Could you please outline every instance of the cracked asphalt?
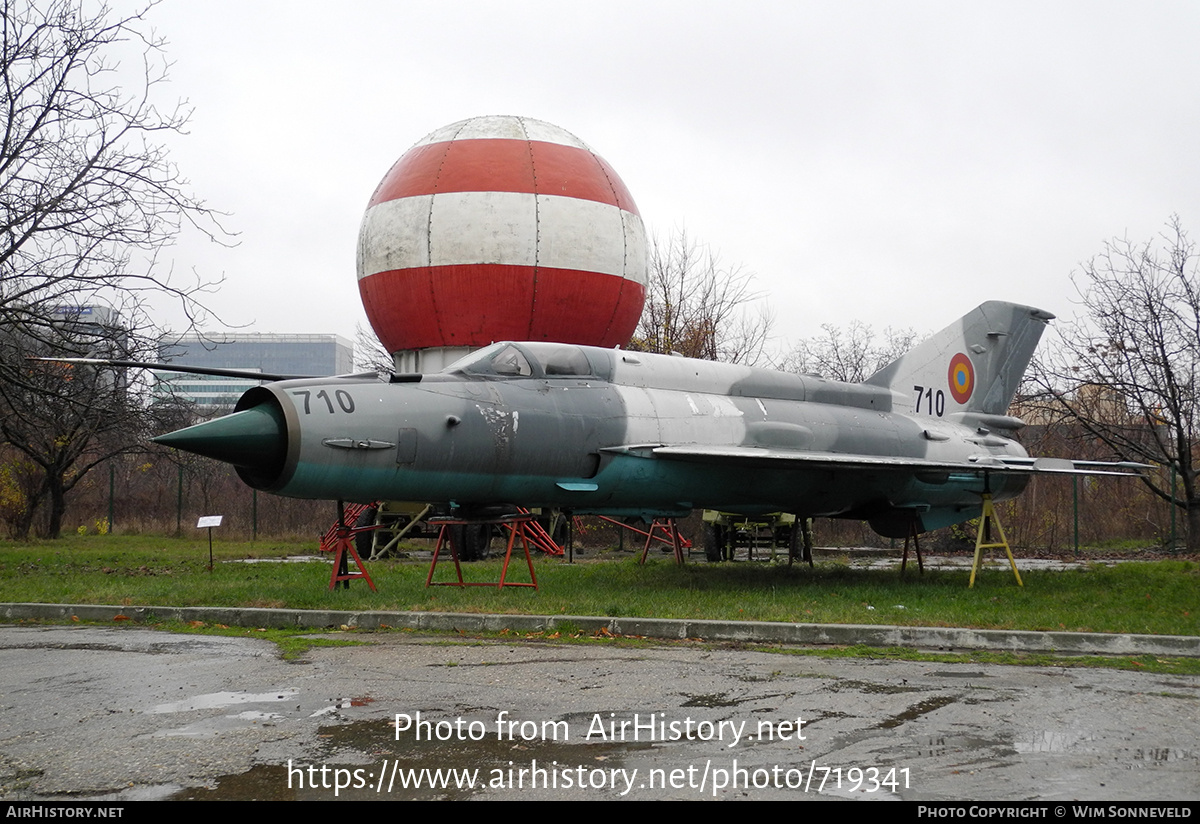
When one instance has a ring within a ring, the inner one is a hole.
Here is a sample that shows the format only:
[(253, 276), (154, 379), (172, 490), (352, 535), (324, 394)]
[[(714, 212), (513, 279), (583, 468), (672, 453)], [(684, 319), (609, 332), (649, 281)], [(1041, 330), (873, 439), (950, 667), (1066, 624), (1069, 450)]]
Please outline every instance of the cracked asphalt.
[[(400, 632), (356, 633), (360, 646), (314, 648), (299, 662), (283, 661), (273, 644), (262, 640), (174, 634), (133, 627), (4, 626), (0, 628), (0, 799), (274, 798), (376, 798), (1044, 800), (1196, 800), (1200, 795), (1200, 678), (1108, 670), (825, 659), (691, 644), (653, 646), (559, 645)], [(422, 770), (456, 770), (442, 786), (398, 787), (398, 777), (419, 777)]]

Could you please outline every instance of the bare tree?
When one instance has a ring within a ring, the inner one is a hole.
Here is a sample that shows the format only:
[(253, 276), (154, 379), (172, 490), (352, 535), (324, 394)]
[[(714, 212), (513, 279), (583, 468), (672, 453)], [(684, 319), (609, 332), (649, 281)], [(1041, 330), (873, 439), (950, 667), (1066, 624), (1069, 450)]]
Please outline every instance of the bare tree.
[[(218, 238), (225, 234), (212, 211), (190, 191), (160, 140), (185, 128), (190, 113), (182, 102), (161, 110), (152, 99), (168, 72), (163, 40), (148, 30), (144, 18), (149, 9), (118, 17), (103, 6), (88, 12), (81, 0), (0, 0), (0, 72), (0, 279), (0, 325), (19, 325), (27, 336), (54, 338), (52, 308), (119, 302), (128, 318), (141, 298), (151, 293), (172, 295), (191, 318), (204, 310), (196, 298), (210, 283), (182, 281), (156, 264), (156, 256), (173, 241), (185, 221)], [(121, 67), (117, 56), (132, 49), (141, 56), (140, 68)]]
[(794, 349), (783, 358), (779, 367), (785, 371), (817, 374), (833, 380), (858, 383), (864, 381), (881, 368), (911, 349), (917, 340), (917, 333), (910, 328), (899, 330), (888, 327), (884, 329), (882, 341), (877, 341), (876, 334), (870, 326), (855, 320), (843, 328), (832, 324), (824, 324), (820, 335), (800, 341)]
[(754, 313), (750, 307), (762, 296), (751, 288), (753, 276), (740, 267), (724, 265), (716, 253), (688, 237), (685, 231), (678, 231), (665, 240), (655, 236), (651, 242), (646, 304), (630, 347), (643, 351), (680, 354), (689, 357), (753, 365), (761, 359), (774, 319), (763, 305)]
[(1165, 471), (1146, 475), (1144, 480), (1155, 494), (1186, 511), (1189, 550), (1200, 549), (1200, 489), (1196, 449), (1200, 426), (1200, 278), (1195, 247), (1177, 216), (1172, 216), (1159, 236), (1139, 245), (1123, 237), (1107, 241), (1101, 253), (1084, 264), (1074, 279), (1081, 298), (1082, 316), (1056, 325), (1057, 337), (1035, 363), (1036, 403), (1042, 413), (1072, 425), (1087, 442), (1104, 447), (1104, 456), (1161, 465)]
[(88, 357), (141, 358), (147, 354), (142, 340), (122, 327), (117, 313), (110, 312), (98, 317), (93, 314), (59, 317), (54, 328), (55, 341), (33, 340), (6, 326), (0, 336), (0, 360), (21, 366), (21, 379), (0, 381), (0, 432), (12, 455), (20, 457), (7, 463), (10, 476), (17, 480), (23, 497), (10, 523), (10, 530), (18, 539), (27, 537), (40, 509), (46, 511), (40, 532), (44, 537), (57, 538), (61, 531), (68, 493), (96, 466), (113, 457), (141, 446), (141, 436), (154, 428), (155, 418), (170, 411), (169, 407), (149, 405), (143, 384), (131, 384), (124, 370), (57, 362), (29, 361), (31, 355)]
[(356, 370), (365, 371), (375, 371), (383, 375), (390, 375), (395, 373), (395, 365), (392, 357), (372, 329), (365, 327), (359, 322), (356, 326), (354, 352), (354, 364)]
[[(106, 355), (120, 357), (144, 350), (158, 335), (144, 304), (150, 296), (170, 295), (191, 321), (205, 313), (199, 298), (215, 283), (176, 277), (157, 260), (186, 223), (219, 240), (226, 236), (214, 213), (189, 191), (161, 140), (184, 129), (190, 112), (182, 102), (160, 109), (154, 100), (168, 69), (163, 40), (149, 29), (144, 18), (153, 4), (129, 15), (116, 15), (103, 4), (90, 11), (81, 0), (0, 0), (0, 346), (0, 411), (5, 439), (28, 470), (28, 518), (42, 498), (50, 502), (47, 533), (58, 534), (66, 492), (105, 456), (127, 449), (143, 435), (144, 416), (122, 378), (90, 370), (30, 366), (27, 355), (94, 354), (97, 339), (105, 339)], [(120, 326), (94, 327), (81, 336), (80, 312), (97, 308), (117, 311)], [(121, 56), (138, 55), (137, 67), (121, 66)]]

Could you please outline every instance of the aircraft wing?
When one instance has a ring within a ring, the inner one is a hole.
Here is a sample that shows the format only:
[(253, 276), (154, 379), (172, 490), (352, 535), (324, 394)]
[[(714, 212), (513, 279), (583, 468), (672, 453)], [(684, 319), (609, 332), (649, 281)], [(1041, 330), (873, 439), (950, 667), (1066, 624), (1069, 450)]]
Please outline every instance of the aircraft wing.
[(648, 453), (657, 458), (718, 465), (756, 466), (778, 468), (789, 466), (799, 468), (952, 473), (976, 475), (993, 474), (1023, 475), (1032, 474), (1131, 475), (1151, 467), (1144, 464), (1121, 462), (1074, 461), (1055, 458), (1023, 458), (982, 454), (961, 462), (936, 461), (918, 458), (837, 453), (741, 446), (690, 445), (638, 445), (607, 450), (611, 452)]
[[(316, 379), (324, 376), (266, 372), (233, 368), (192, 366), (181, 364), (126, 360), (74, 357), (34, 357), (29, 360), (47, 362), (92, 365), (126, 368), (143, 368), (156, 371), (248, 379), (269, 382), (299, 379)], [(351, 379), (378, 378), (378, 373), (374, 371), (331, 376), (338, 379)], [(393, 376), (393, 382), (410, 382), (416, 380), (421, 376), (407, 375)]]
[(304, 375), (294, 375), (256, 371), (245, 369), (189, 366), (166, 363), (110, 359), (74, 357), (36, 357), (29, 360), (59, 363), (105, 366), (124, 368), (145, 368), (154, 371), (162, 371), (236, 378), (243, 378), (268, 382), (298, 378), (309, 378), (318, 376)]

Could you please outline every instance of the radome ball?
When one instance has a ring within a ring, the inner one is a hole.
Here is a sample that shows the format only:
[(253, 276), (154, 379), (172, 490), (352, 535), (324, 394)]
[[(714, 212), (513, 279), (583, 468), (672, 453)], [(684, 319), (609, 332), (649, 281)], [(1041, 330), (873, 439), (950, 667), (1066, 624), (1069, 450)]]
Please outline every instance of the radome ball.
[(372, 327), (389, 352), (437, 347), (481, 346), (499, 340), (547, 340), (603, 346), (623, 345), (629, 340), (639, 319), (645, 296), (647, 243), (643, 223), (631, 195), (614, 170), (582, 141), (564, 130), (541, 121), (510, 115), (471, 118), (436, 130), (412, 147), (394, 164), (371, 197), (358, 237), (358, 278), (361, 296)]

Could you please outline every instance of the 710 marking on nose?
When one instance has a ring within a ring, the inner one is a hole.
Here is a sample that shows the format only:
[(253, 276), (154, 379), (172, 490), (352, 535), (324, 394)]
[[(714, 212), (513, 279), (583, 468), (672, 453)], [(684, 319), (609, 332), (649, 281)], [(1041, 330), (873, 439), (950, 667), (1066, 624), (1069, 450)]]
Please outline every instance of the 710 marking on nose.
[[(329, 414), (335, 413), (334, 398), (341, 411), (348, 414), (354, 412), (355, 406), (353, 399), (347, 391), (339, 389), (334, 392), (333, 400), (326, 389), (316, 393), (316, 399), (323, 400), (327, 408)], [(312, 393), (308, 390), (293, 390), (291, 394), (303, 397), (303, 412), (306, 416), (311, 413), (310, 402)]]

